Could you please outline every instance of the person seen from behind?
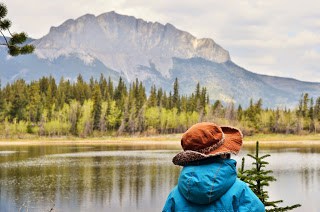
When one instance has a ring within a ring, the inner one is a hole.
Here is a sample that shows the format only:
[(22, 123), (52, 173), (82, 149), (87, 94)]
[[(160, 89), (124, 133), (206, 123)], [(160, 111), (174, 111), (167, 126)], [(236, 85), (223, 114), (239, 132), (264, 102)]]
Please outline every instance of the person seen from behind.
[(240, 130), (232, 127), (222, 127), (213, 123), (203, 122), (194, 125), (184, 133), (181, 140), (181, 144), (183, 151), (176, 155), (172, 160), (175, 165), (183, 166), (178, 181), (178, 185), (173, 188), (167, 199), (162, 212), (185, 211), (197, 211), (202, 212), (206, 211), (227, 212), (264, 212), (265, 210), (263, 203), (259, 199), (251, 190), (246, 183), (237, 178), (236, 161), (230, 158), (231, 154), (237, 154), (241, 149), (243, 136)]

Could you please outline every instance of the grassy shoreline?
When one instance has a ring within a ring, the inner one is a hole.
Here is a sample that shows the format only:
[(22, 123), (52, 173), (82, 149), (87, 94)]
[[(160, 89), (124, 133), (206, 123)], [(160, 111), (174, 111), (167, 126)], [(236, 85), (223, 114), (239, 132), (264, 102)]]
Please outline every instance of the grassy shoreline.
[[(180, 146), (181, 134), (171, 134), (169, 135), (138, 136), (101, 137), (88, 138), (70, 137), (46, 137), (24, 138), (16, 138), (6, 139), (0, 138), (0, 146), (19, 145), (113, 145), (117, 144), (130, 145), (146, 145), (150, 144), (163, 145), (175, 145)], [(270, 134), (259, 134), (252, 136), (244, 136), (244, 145), (254, 145), (256, 141), (260, 141), (261, 145), (290, 145), (288, 146), (297, 145), (320, 145), (320, 134), (298, 135)]]

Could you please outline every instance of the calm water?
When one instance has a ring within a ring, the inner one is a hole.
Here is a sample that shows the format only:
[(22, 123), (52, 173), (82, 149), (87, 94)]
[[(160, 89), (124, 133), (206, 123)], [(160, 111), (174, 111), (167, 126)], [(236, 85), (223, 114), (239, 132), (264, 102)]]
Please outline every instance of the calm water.
[[(49, 211), (53, 206), (55, 211), (161, 211), (163, 205), (169, 192), (176, 184), (180, 169), (171, 163), (171, 159), (181, 149), (169, 147), (163, 145), (145, 146), (75, 146), (34, 146), (0, 147), (0, 212), (23, 211)], [(284, 199), (285, 205), (300, 203), (304, 206), (294, 211), (320, 212), (320, 146), (317, 147), (291, 148), (263, 148), (261, 153), (271, 153), (269, 168), (274, 170), (274, 175), (278, 180), (269, 187), (269, 193), (273, 200)], [(244, 148), (239, 157), (234, 158), (238, 161), (248, 152), (252, 153), (254, 149)]]

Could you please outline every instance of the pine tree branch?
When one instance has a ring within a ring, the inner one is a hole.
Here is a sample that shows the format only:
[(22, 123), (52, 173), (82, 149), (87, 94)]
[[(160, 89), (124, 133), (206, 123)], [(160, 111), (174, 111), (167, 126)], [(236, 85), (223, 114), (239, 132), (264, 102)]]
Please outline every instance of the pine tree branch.
[(9, 33), (11, 36), (12, 38), (13, 36), (13, 35), (9, 29), (7, 29)]
[(7, 39), (1, 30), (0, 31), (0, 32), (2, 35), (8, 47), (10, 46)]
[(264, 159), (264, 158), (272, 156), (269, 154), (266, 155), (262, 156), (261, 155), (260, 159)]
[(288, 211), (296, 208), (301, 207), (301, 204), (295, 204), (295, 205), (283, 207), (277, 207), (270, 209), (266, 209), (266, 212), (275, 212), (284, 211)]
[(251, 154), (247, 154), (247, 156), (253, 158), (255, 162), (251, 162), (253, 167), (249, 170), (244, 170), (244, 158), (242, 164), (241, 171), (238, 176), (246, 182), (252, 190), (266, 207), (271, 207), (271, 209), (266, 209), (267, 212), (277, 212), (290, 210), (302, 206), (299, 204), (283, 207), (278, 207), (277, 204), (283, 202), (283, 200), (272, 201), (268, 201), (269, 197), (268, 192), (263, 188), (269, 186), (269, 182), (276, 181), (276, 178), (270, 174), (274, 172), (271, 170), (265, 170), (265, 168), (269, 163), (263, 160), (271, 155), (267, 154), (259, 157), (259, 142), (256, 142), (256, 150), (255, 155)]

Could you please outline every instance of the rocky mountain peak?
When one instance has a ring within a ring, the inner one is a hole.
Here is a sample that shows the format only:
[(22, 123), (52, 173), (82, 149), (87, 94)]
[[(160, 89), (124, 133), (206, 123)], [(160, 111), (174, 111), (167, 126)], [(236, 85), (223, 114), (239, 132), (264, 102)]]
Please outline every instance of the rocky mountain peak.
[(36, 47), (36, 55), (40, 58), (45, 59), (54, 60), (62, 56), (77, 56), (86, 63), (89, 64), (96, 60), (101, 61), (105, 66), (125, 75), (129, 81), (133, 80), (138, 76), (143, 80), (144, 76), (140, 68), (144, 68), (154, 69), (165, 77), (170, 77), (170, 70), (173, 64), (172, 58), (190, 59), (188, 58), (200, 57), (213, 62), (219, 63), (223, 63), (230, 60), (229, 53), (211, 39), (203, 38), (199, 39), (187, 32), (180, 30), (168, 23), (164, 25), (157, 22), (148, 22), (131, 16), (121, 15), (113, 11), (96, 16), (91, 14), (87, 14), (74, 20), (70, 19), (66, 21), (58, 27), (52, 27), (47, 35), (33, 43)]

